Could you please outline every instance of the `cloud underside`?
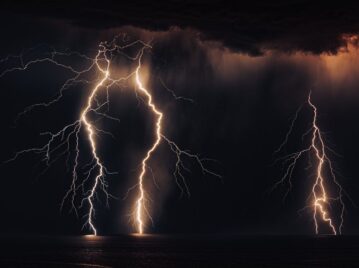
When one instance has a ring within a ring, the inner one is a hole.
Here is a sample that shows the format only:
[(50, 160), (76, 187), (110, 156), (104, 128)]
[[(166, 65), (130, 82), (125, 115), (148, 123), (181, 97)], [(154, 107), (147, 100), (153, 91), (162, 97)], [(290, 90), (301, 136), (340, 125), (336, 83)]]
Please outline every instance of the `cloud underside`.
[(266, 1), (255, 0), (241, 5), (225, 4), (221, 1), (181, 1), (177, 0), (163, 1), (149, 1), (145, 4), (138, 0), (134, 0), (121, 4), (122, 1), (80, 1), (70, 4), (58, 0), (52, 1), (21, 2), (15, 0), (3, 5), (3, 10), (39, 17), (65, 20), (77, 26), (99, 29), (105, 29), (130, 25), (150, 30), (167, 30), (172, 27), (189, 28), (198, 31), (201, 39), (219, 42), (231, 50), (252, 55), (261, 55), (267, 50), (277, 50), (285, 52), (294, 52), (298, 51), (316, 54), (326, 53), (333, 54), (337, 53), (339, 49), (345, 47), (347, 40), (343, 35), (354, 35), (359, 33), (359, 4), (332, 4), (319, 1), (290, 1), (276, 1), (276, 4), (271, 4)]

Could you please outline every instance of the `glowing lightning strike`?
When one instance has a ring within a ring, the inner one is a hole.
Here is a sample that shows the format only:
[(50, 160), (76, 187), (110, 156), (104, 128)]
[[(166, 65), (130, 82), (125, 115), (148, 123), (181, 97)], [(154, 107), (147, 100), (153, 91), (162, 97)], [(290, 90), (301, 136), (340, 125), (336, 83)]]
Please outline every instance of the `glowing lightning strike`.
[[(46, 168), (40, 175), (46, 172), (51, 165), (67, 153), (66, 163), (68, 167), (72, 155), (70, 145), (73, 139), (75, 143), (73, 162), (71, 170), (72, 182), (61, 203), (61, 211), (65, 205), (65, 200), (70, 200), (70, 211), (74, 211), (77, 216), (79, 210), (87, 203), (88, 211), (85, 216), (86, 221), (83, 227), (87, 226), (94, 235), (98, 233), (94, 223), (95, 215), (95, 199), (100, 189), (105, 194), (107, 206), (109, 197), (116, 198), (108, 192), (108, 184), (106, 180), (106, 175), (116, 174), (108, 171), (100, 156), (95, 136), (102, 134), (113, 136), (110, 132), (97, 127), (95, 123), (100, 119), (104, 119), (119, 122), (119, 119), (108, 114), (110, 105), (109, 91), (113, 86), (120, 87), (133, 76), (135, 79), (136, 89), (145, 97), (147, 105), (156, 117), (156, 139), (151, 147), (147, 152), (141, 163), (141, 171), (136, 185), (140, 191), (136, 202), (135, 219), (138, 233), (143, 234), (145, 225), (145, 214), (152, 220), (146, 208), (147, 194), (145, 190), (144, 181), (146, 174), (146, 169), (150, 169), (148, 162), (161, 141), (165, 140), (176, 157), (175, 169), (173, 174), (182, 193), (184, 189), (189, 196), (189, 188), (185, 180), (182, 170), (189, 171), (182, 162), (182, 157), (193, 159), (199, 166), (204, 174), (209, 174), (218, 177), (222, 177), (204, 167), (204, 162), (209, 160), (180, 149), (178, 145), (166, 137), (162, 132), (162, 123), (163, 115), (154, 104), (152, 95), (145, 87), (141, 81), (140, 72), (142, 65), (142, 58), (145, 49), (152, 48), (149, 44), (139, 40), (123, 45), (118, 44), (120, 37), (124, 37), (120, 41), (125, 42), (126, 35), (118, 35), (110, 42), (101, 42), (96, 56), (92, 58), (77, 52), (60, 52), (53, 49), (47, 56), (26, 61), (24, 60), (25, 52), (18, 56), (9, 56), (0, 61), (0, 65), (12, 60), (18, 60), (20, 64), (6, 69), (0, 73), (0, 78), (12, 72), (28, 70), (32, 65), (43, 63), (49, 63), (64, 69), (73, 74), (61, 87), (58, 94), (50, 101), (31, 105), (18, 115), (17, 120), (21, 117), (26, 115), (35, 109), (46, 108), (60, 101), (64, 96), (64, 91), (77, 84), (94, 85), (90, 89), (85, 106), (81, 110), (78, 118), (55, 133), (47, 131), (40, 134), (49, 138), (43, 146), (30, 148), (16, 152), (14, 157), (5, 162), (13, 161), (27, 152), (43, 155), (42, 161), (46, 163)], [(117, 78), (110, 72), (113, 61), (116, 56), (124, 56), (127, 60), (138, 63), (135, 70), (126, 76)], [(91, 151), (91, 162), (82, 167), (80, 165), (80, 139), (82, 132), (85, 132)], [(70, 57), (75, 56), (88, 63), (84, 69), (78, 70), (72, 66), (62, 63), (58, 57)], [(125, 49), (134, 47), (140, 45), (137, 55), (133, 56), (126, 54)], [(90, 81), (85, 75), (90, 75), (94, 71), (100, 74), (99, 78)], [(177, 96), (174, 92), (170, 91), (171, 95), (176, 99), (192, 100)], [(77, 196), (82, 188), (82, 196), (79, 200)], [(101, 92), (105, 92), (105, 98), (101, 98)], [(80, 173), (84, 174), (83, 179), (79, 177)], [(99, 118), (93, 121), (93, 115)], [(127, 193), (134, 189), (132, 186)], [(35, 50), (34, 48), (27, 51)]]
[[(306, 153), (314, 152), (313, 153), (316, 163), (315, 179), (311, 191), (313, 215), (313, 219), (315, 227), (316, 234), (319, 234), (320, 220), (325, 223), (334, 235), (341, 234), (343, 226), (345, 206), (343, 200), (343, 189), (337, 180), (332, 163), (327, 154), (326, 149), (330, 149), (325, 145), (323, 136), (317, 122), (317, 108), (312, 101), (310, 91), (307, 102), (313, 113), (313, 118), (309, 130), (303, 134), (303, 138), (311, 133), (311, 138), (309, 146), (299, 151), (284, 157), (284, 164), (288, 163), (287, 168), (283, 176), (274, 186), (274, 188), (283, 183), (288, 182), (289, 186), (285, 196), (288, 194), (292, 186), (292, 177), (293, 171), (299, 159)], [(341, 211), (340, 216), (339, 223), (335, 224), (334, 218), (330, 216), (329, 209), (331, 205), (331, 201), (339, 201), (340, 211)], [(280, 152), (288, 140), (298, 116), (299, 112), (302, 107), (300, 108), (296, 113), (289, 130), (284, 141), (276, 152)], [(338, 194), (336, 197), (330, 197), (327, 188), (330, 182), (336, 186)], [(328, 167), (329, 174), (325, 176), (325, 168)]]
[(143, 53), (143, 48), (139, 58), (139, 63), (136, 69), (135, 75), (136, 83), (138, 88), (147, 98), (147, 103), (157, 117), (156, 126), (156, 139), (154, 143), (151, 148), (147, 152), (146, 157), (142, 161), (142, 166), (140, 175), (138, 180), (139, 190), (139, 196), (136, 202), (136, 219), (138, 228), (138, 233), (143, 234), (143, 221), (142, 216), (143, 218), (144, 202), (145, 194), (144, 190), (143, 181), (146, 171), (146, 164), (151, 155), (155, 150), (159, 144), (161, 140), (161, 123), (163, 115), (161, 112), (157, 110), (156, 106), (153, 104), (151, 95), (143, 85), (141, 81), (139, 72), (141, 67), (141, 60)]
[(140, 76), (141, 62), (144, 50), (147, 47), (143, 47), (140, 52), (138, 63), (135, 73), (135, 78), (137, 87), (146, 97), (148, 106), (156, 117), (156, 131), (155, 129), (156, 138), (151, 148), (147, 151), (146, 155), (141, 164), (141, 172), (138, 178), (138, 184), (139, 194), (135, 203), (135, 219), (138, 233), (143, 235), (144, 229), (144, 214), (148, 215), (151, 220), (151, 216), (149, 214), (145, 205), (146, 201), (146, 194), (143, 183), (147, 167), (148, 169), (147, 163), (153, 153), (162, 141), (165, 140), (177, 157), (176, 167), (174, 172), (174, 176), (177, 184), (183, 192), (182, 186), (178, 183), (178, 178), (179, 176), (184, 185), (187, 194), (189, 195), (189, 189), (182, 173), (181, 172), (181, 168), (188, 171), (181, 161), (181, 155), (184, 155), (195, 160), (199, 165), (203, 172), (221, 178), (221, 176), (205, 168), (203, 164), (207, 159), (202, 159), (197, 156), (186, 151), (181, 150), (178, 145), (166, 137), (162, 132), (162, 125), (163, 114), (156, 106), (153, 102), (153, 98), (149, 91), (144, 86), (141, 80)]
[[(92, 92), (88, 98), (87, 105), (81, 114), (81, 120), (85, 125), (87, 130), (88, 138), (90, 141), (91, 146), (92, 154), (95, 159), (96, 163), (99, 168), (98, 174), (96, 174), (94, 186), (90, 189), (90, 193), (87, 198), (90, 208), (88, 216), (88, 223), (95, 236), (97, 235), (97, 231), (92, 221), (94, 212), (93, 198), (100, 180), (104, 175), (104, 168), (98, 155), (96, 145), (94, 138), (94, 128), (90, 121), (86, 118), (87, 114), (91, 108), (93, 100), (96, 94), (99, 89), (109, 77), (109, 72), (108, 68), (110, 63), (106, 57), (107, 66), (106, 64), (106, 70), (101, 69), (97, 62), (98, 54), (95, 60), (99, 70), (104, 73), (104, 77), (96, 86), (92, 91)], [(99, 55), (101, 52), (99, 50)]]
[[(68, 157), (67, 162), (69, 161), (70, 153), (70, 138), (75, 135), (76, 148), (75, 146), (75, 158), (72, 173), (73, 180), (70, 188), (65, 195), (61, 204), (61, 209), (63, 208), (65, 200), (71, 196), (71, 207), (77, 215), (77, 209), (75, 205), (75, 199), (77, 191), (81, 188), (85, 189), (85, 184), (93, 172), (97, 169), (93, 185), (88, 192), (83, 190), (85, 197), (81, 200), (80, 209), (86, 200), (89, 208), (85, 225), (87, 224), (94, 235), (98, 235), (93, 221), (95, 214), (93, 199), (97, 191), (98, 186), (100, 185), (107, 198), (112, 196), (107, 191), (107, 184), (105, 180), (105, 174), (110, 174), (104, 166), (98, 154), (96, 142), (94, 137), (98, 132), (107, 133), (107, 132), (96, 127), (88, 118), (88, 114), (92, 112), (105, 118), (113, 120), (119, 120), (99, 111), (106, 103), (100, 104), (97, 99), (97, 95), (100, 88), (105, 86), (105, 82), (110, 80), (109, 74), (110, 62), (106, 55), (109, 50), (102, 42), (98, 53), (94, 59), (88, 57), (77, 53), (68, 53), (52, 52), (50, 58), (47, 57), (33, 60), (24, 64), (21, 57), (22, 66), (7, 69), (0, 74), (1, 77), (10, 72), (27, 70), (33, 64), (44, 62), (49, 62), (69, 70), (76, 75), (68, 80), (64, 84), (60, 89), (60, 93), (52, 100), (48, 102), (31, 105), (18, 115), (23, 116), (32, 110), (38, 107), (47, 107), (59, 101), (63, 96), (63, 91), (75, 83), (85, 83), (89, 84), (93, 82), (79, 77), (84, 74), (90, 72), (94, 66), (103, 76), (91, 91), (87, 100), (87, 104), (82, 110), (79, 118), (56, 133), (46, 132), (42, 135), (49, 135), (51, 139), (42, 147), (37, 147), (24, 150), (17, 152), (14, 157), (6, 162), (12, 161), (24, 153), (33, 152), (41, 154), (44, 153), (47, 167), (44, 171), (55, 161), (61, 157), (64, 153), (68, 152)], [(82, 183), (77, 184), (79, 160), (79, 137), (82, 126), (84, 126), (90, 146), (93, 160), (90, 164), (90, 168), (87, 172), (87, 176)], [(77, 71), (70, 66), (62, 64), (55, 60), (55, 55), (71, 55), (74, 54), (79, 55), (82, 59), (91, 60), (90, 66), (81, 71)], [(58, 155), (54, 160), (50, 160), (53, 154), (61, 148), (67, 144), (66, 150)], [(108, 86), (106, 84), (107, 91), (112, 84), (120, 80), (114, 80)], [(101, 67), (100, 62), (106, 62), (106, 68)], [(94, 101), (98, 105), (94, 109)], [(55, 142), (60, 139), (58, 144)]]

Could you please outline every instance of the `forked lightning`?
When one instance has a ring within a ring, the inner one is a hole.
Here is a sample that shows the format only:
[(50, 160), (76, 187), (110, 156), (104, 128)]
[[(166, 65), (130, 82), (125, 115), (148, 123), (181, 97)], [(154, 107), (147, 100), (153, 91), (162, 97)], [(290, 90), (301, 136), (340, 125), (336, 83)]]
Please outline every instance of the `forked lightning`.
[[(70, 202), (71, 210), (78, 214), (78, 210), (87, 204), (86, 220), (83, 227), (88, 227), (93, 235), (97, 235), (97, 230), (95, 226), (95, 201), (100, 190), (105, 194), (107, 205), (109, 197), (115, 197), (109, 193), (106, 176), (115, 173), (108, 171), (101, 156), (101, 150), (96, 141), (96, 137), (101, 134), (110, 135), (114, 134), (99, 128), (96, 124), (97, 120), (90, 119), (94, 116), (119, 123), (119, 119), (109, 114), (110, 98), (109, 90), (113, 88), (121, 88), (125, 82), (134, 81), (134, 90), (137, 96), (137, 90), (144, 98), (144, 102), (156, 117), (155, 124), (155, 138), (154, 142), (141, 161), (141, 169), (135, 187), (131, 187), (128, 192), (134, 189), (138, 189), (138, 194), (134, 204), (133, 216), (137, 232), (141, 234), (145, 231), (146, 223), (148, 219), (152, 220), (146, 205), (149, 193), (146, 192), (144, 181), (147, 175), (148, 162), (162, 141), (166, 142), (171, 150), (175, 153), (176, 159), (174, 174), (177, 183), (181, 190), (189, 194), (189, 190), (182, 170), (188, 171), (182, 162), (182, 157), (187, 157), (196, 161), (204, 173), (219, 177), (221, 176), (205, 168), (204, 162), (208, 160), (180, 149), (176, 144), (164, 135), (162, 127), (162, 122), (165, 115), (159, 109), (155, 103), (153, 97), (141, 80), (141, 70), (144, 53), (146, 49), (152, 49), (150, 44), (140, 40), (126, 42), (126, 35), (118, 35), (110, 42), (101, 42), (94, 58), (75, 52), (60, 52), (53, 50), (46, 56), (25, 62), (23, 53), (19, 56), (9, 56), (0, 62), (4, 64), (11, 59), (17, 59), (21, 64), (6, 69), (0, 74), (0, 78), (14, 71), (26, 71), (33, 65), (47, 62), (67, 70), (73, 74), (61, 87), (57, 96), (48, 102), (38, 103), (27, 107), (19, 116), (23, 116), (35, 109), (48, 107), (61, 100), (65, 91), (77, 84), (94, 85), (89, 88), (87, 100), (76, 120), (55, 132), (48, 131), (40, 134), (47, 136), (48, 140), (43, 146), (31, 148), (19, 151), (7, 162), (15, 160), (25, 153), (34, 153), (42, 155), (48, 168), (58, 159), (67, 154), (67, 164), (71, 158), (71, 152), (75, 152), (71, 166), (72, 182), (61, 203), (61, 210), (64, 206), (66, 201)], [(126, 76), (116, 77), (115, 72), (111, 72), (115, 63), (113, 59), (117, 56), (123, 56), (135, 64), (135, 69)], [(80, 139), (84, 135), (87, 139), (91, 154), (91, 162), (85, 165), (80, 164)], [(57, 58), (77, 56), (88, 63), (83, 69), (79, 70), (72, 66), (63, 63)], [(129, 48), (137, 49), (136, 55), (132, 56), (125, 52)], [(86, 77), (92, 72), (98, 73), (98, 77), (92, 80)], [(80, 192), (83, 197), (77, 202), (77, 197)], [(72, 140), (76, 146), (71, 148)], [(101, 98), (101, 93), (105, 94), (105, 98)], [(85, 170), (80, 175), (80, 168)]]
[[(345, 206), (343, 200), (343, 189), (336, 177), (332, 163), (332, 162), (328, 156), (327, 150), (329, 149), (325, 143), (323, 135), (318, 125), (318, 114), (317, 107), (313, 104), (310, 91), (307, 101), (307, 103), (312, 112), (312, 120), (309, 129), (303, 134), (303, 138), (310, 135), (310, 141), (308, 146), (299, 151), (282, 158), (287, 166), (283, 176), (274, 186), (274, 188), (286, 182), (289, 184), (285, 197), (288, 194), (292, 187), (292, 178), (293, 172), (300, 158), (307, 154), (314, 157), (315, 167), (315, 178), (311, 188), (310, 200), (313, 213), (312, 216), (314, 222), (314, 226), (316, 234), (320, 233), (321, 224), (325, 224), (334, 235), (341, 234), (343, 226)], [(292, 132), (299, 113), (302, 107), (296, 112), (296, 113), (284, 141), (275, 153), (277, 153), (281, 151), (288, 141), (289, 137)], [(339, 202), (340, 212), (340, 216), (336, 218), (330, 210), (334, 202)], [(333, 196), (329, 195), (329, 189), (330, 185), (334, 187), (331, 192), (338, 193)]]

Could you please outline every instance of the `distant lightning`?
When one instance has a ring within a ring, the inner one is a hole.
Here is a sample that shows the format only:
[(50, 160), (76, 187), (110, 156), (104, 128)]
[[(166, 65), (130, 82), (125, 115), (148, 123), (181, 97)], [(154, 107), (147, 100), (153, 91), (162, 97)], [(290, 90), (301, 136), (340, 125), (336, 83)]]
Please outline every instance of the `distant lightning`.
[[(343, 189), (336, 177), (332, 163), (326, 151), (328, 148), (325, 144), (323, 136), (318, 124), (318, 114), (317, 107), (313, 104), (310, 91), (307, 102), (313, 113), (310, 129), (303, 134), (303, 138), (308, 135), (311, 135), (310, 143), (306, 148), (282, 158), (287, 167), (282, 177), (274, 186), (274, 188), (287, 181), (289, 185), (285, 196), (287, 195), (292, 187), (292, 175), (298, 161), (303, 155), (308, 154), (313, 155), (316, 163), (315, 175), (315, 179), (311, 189), (311, 206), (313, 212), (312, 216), (316, 234), (319, 234), (320, 230), (320, 222), (327, 225), (333, 235), (342, 234), (344, 219), (345, 206), (343, 199)], [(292, 132), (299, 113), (302, 108), (302, 105), (297, 111), (291, 124), (284, 141), (275, 152), (278, 153), (281, 151), (288, 141), (289, 137)], [(339, 220), (335, 221), (329, 210), (333, 201), (339, 201), (340, 211)], [(328, 192), (328, 186), (331, 182), (337, 189), (338, 195), (334, 197), (331, 197)], [(329, 172), (329, 174), (325, 174), (326, 168)]]
[[(78, 216), (78, 210), (87, 204), (88, 210), (85, 216), (86, 220), (83, 227), (88, 227), (92, 234), (97, 235), (98, 231), (95, 226), (95, 199), (100, 189), (105, 194), (107, 205), (109, 197), (115, 197), (108, 192), (108, 184), (105, 175), (116, 174), (105, 167), (95, 137), (101, 134), (113, 135), (113, 134), (97, 127), (96, 120), (92, 120), (92, 115), (119, 123), (119, 119), (108, 114), (110, 102), (109, 89), (114, 86), (121, 87), (121, 83), (133, 78), (136, 86), (135, 95), (137, 89), (144, 99), (146, 104), (156, 117), (155, 128), (155, 141), (141, 162), (141, 170), (135, 187), (131, 187), (128, 192), (138, 187), (138, 194), (135, 204), (135, 221), (137, 233), (143, 234), (147, 217), (152, 220), (145, 203), (149, 199), (144, 183), (147, 168), (151, 170), (148, 163), (152, 155), (163, 140), (167, 142), (171, 150), (176, 156), (176, 161), (174, 175), (177, 184), (183, 193), (182, 183), (189, 196), (189, 189), (186, 183), (182, 170), (188, 171), (181, 160), (183, 156), (193, 159), (198, 163), (203, 172), (214, 176), (221, 177), (204, 167), (204, 162), (209, 160), (179, 149), (178, 145), (164, 135), (162, 129), (162, 120), (164, 115), (157, 107), (150, 92), (141, 81), (141, 70), (144, 51), (151, 48), (151, 44), (138, 40), (121, 46), (118, 43), (119, 35), (110, 42), (101, 42), (96, 56), (92, 58), (77, 52), (59, 52), (53, 49), (48, 56), (25, 62), (23, 53), (19, 56), (10, 56), (0, 61), (1, 64), (11, 59), (18, 59), (20, 64), (6, 69), (0, 73), (0, 78), (14, 71), (26, 71), (33, 65), (47, 62), (69, 71), (74, 75), (61, 86), (58, 94), (48, 102), (37, 103), (28, 107), (18, 115), (18, 119), (37, 108), (46, 108), (60, 101), (63, 97), (64, 91), (77, 84), (94, 85), (90, 90), (85, 104), (82, 108), (78, 118), (55, 133), (48, 131), (41, 134), (48, 138), (44, 146), (30, 148), (16, 152), (13, 157), (5, 162), (13, 161), (25, 153), (35, 153), (43, 156), (42, 160), (46, 163), (46, 168), (43, 173), (58, 159), (67, 154), (67, 166), (70, 162), (71, 148), (70, 144), (73, 139), (75, 144), (73, 149), (74, 159), (71, 168), (72, 182), (61, 203), (61, 210), (65, 205), (66, 200), (70, 201), (71, 210)], [(134, 70), (124, 77), (117, 77), (111, 72), (112, 60), (117, 54), (123, 56), (137, 64)], [(80, 166), (80, 139), (84, 132), (91, 152), (91, 161), (84, 166)], [(61, 56), (70, 57), (74, 55), (89, 63), (85, 68), (78, 70), (72, 66), (61, 63), (56, 57)], [(141, 47), (135, 56), (131, 56), (125, 53), (124, 49), (137, 46)], [(193, 101), (183, 97), (179, 97), (165, 86), (162, 80), (160, 81), (176, 100), (181, 99)], [(92, 81), (85, 77), (94, 71), (100, 75)], [(78, 206), (76, 197), (79, 193), (83, 195)], [(105, 98), (99, 98), (101, 92), (105, 94)], [(80, 169), (83, 175), (80, 179)]]

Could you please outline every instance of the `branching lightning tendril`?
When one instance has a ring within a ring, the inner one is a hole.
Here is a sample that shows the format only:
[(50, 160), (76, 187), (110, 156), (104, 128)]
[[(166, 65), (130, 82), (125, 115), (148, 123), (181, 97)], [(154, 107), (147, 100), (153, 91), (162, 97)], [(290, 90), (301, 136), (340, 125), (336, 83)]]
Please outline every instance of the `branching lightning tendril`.
[[(327, 150), (330, 148), (325, 144), (323, 135), (318, 125), (318, 113), (317, 108), (312, 100), (310, 91), (308, 98), (307, 103), (312, 111), (313, 116), (310, 127), (302, 136), (303, 140), (306, 136), (311, 135), (310, 142), (308, 146), (298, 152), (292, 153), (281, 159), (284, 159), (284, 164), (287, 165), (284, 174), (280, 180), (276, 182), (273, 188), (275, 188), (282, 184), (287, 182), (289, 186), (284, 197), (285, 199), (292, 187), (292, 176), (299, 159), (307, 153), (312, 155), (314, 157), (316, 165), (315, 174), (315, 179), (312, 185), (310, 197), (311, 199), (311, 207), (313, 211), (312, 217), (314, 222), (315, 231), (318, 235), (320, 231), (320, 222), (327, 225), (333, 235), (341, 234), (343, 226), (345, 207), (343, 199), (343, 189), (336, 177), (332, 162), (328, 156)], [(292, 132), (299, 113), (302, 108), (302, 105), (297, 111), (287, 133), (284, 141), (274, 153), (279, 153), (287, 143), (290, 135)], [(337, 221), (334, 216), (330, 215), (331, 204), (335, 201), (339, 201), (340, 215)], [(329, 191), (329, 184), (335, 185), (336, 189), (337, 195), (333, 197), (330, 196)]]
[[(178, 145), (163, 134), (162, 123), (164, 115), (155, 104), (153, 97), (141, 80), (141, 71), (143, 56), (146, 49), (150, 49), (151, 45), (140, 40), (122, 45), (118, 44), (121, 36), (117, 36), (110, 42), (101, 42), (94, 58), (75, 52), (59, 52), (54, 49), (46, 56), (25, 62), (23, 53), (19, 56), (9, 56), (0, 61), (1, 65), (12, 59), (16, 59), (21, 63), (0, 72), (0, 78), (15, 71), (26, 71), (33, 65), (43, 63), (53, 64), (68, 71), (74, 75), (61, 86), (58, 94), (48, 102), (37, 103), (26, 108), (18, 115), (18, 119), (35, 109), (48, 107), (60, 101), (63, 97), (64, 91), (77, 84), (93, 85), (90, 89), (86, 102), (77, 119), (56, 132), (47, 131), (41, 134), (48, 137), (47, 142), (42, 146), (30, 148), (16, 152), (13, 157), (5, 162), (13, 161), (26, 153), (35, 153), (41, 155), (47, 167), (44, 172), (57, 160), (67, 153), (67, 164), (70, 165), (71, 141), (74, 140), (74, 158), (71, 168), (72, 182), (61, 203), (61, 211), (66, 201), (70, 201), (70, 211), (74, 211), (78, 216), (78, 209), (88, 206), (88, 211), (85, 216), (86, 220), (83, 227), (87, 226), (95, 236), (98, 232), (95, 226), (95, 203), (98, 192), (101, 191), (105, 194), (107, 206), (109, 198), (114, 197), (108, 190), (107, 175), (116, 174), (108, 170), (104, 164), (96, 138), (99, 134), (107, 134), (113, 136), (111, 133), (96, 126), (96, 121), (91, 118), (95, 116), (116, 122), (120, 120), (108, 113), (110, 103), (109, 90), (113, 87), (121, 87), (121, 83), (126, 82), (133, 78), (135, 83), (135, 89), (139, 91), (145, 103), (155, 116), (155, 141), (144, 157), (141, 162), (141, 170), (136, 184), (128, 190), (127, 195), (131, 190), (138, 189), (138, 195), (135, 202), (134, 216), (137, 232), (142, 234), (146, 226), (146, 218), (152, 219), (146, 206), (148, 195), (146, 191), (144, 182), (147, 169), (150, 169), (148, 162), (155, 151), (162, 141), (166, 142), (177, 159), (175, 167), (174, 176), (182, 192), (183, 188), (179, 182), (181, 180), (187, 194), (189, 195), (189, 189), (182, 171), (187, 169), (182, 162), (182, 157), (187, 157), (196, 161), (203, 172), (219, 177), (219, 175), (205, 168), (204, 162), (208, 160), (180, 149)], [(123, 56), (136, 64), (135, 70), (123, 77), (118, 77), (110, 71), (113, 64), (112, 59), (117, 55)], [(79, 141), (84, 132), (90, 148), (92, 160), (86, 165), (80, 166), (79, 159), (81, 151)], [(62, 63), (57, 57), (70, 57), (74, 55), (89, 63), (85, 68), (78, 70), (73, 66)], [(135, 56), (126, 54), (125, 49), (134, 47), (141, 46)], [(85, 77), (95, 71), (99, 74), (98, 78), (91, 80)], [(193, 100), (177, 96), (166, 87), (175, 99)], [(80, 191), (83, 196), (77, 206), (76, 197)], [(106, 98), (102, 99), (99, 97), (101, 92), (106, 94)], [(83, 177), (79, 178), (80, 174), (80, 169), (83, 170)], [(122, 41), (126, 39), (124, 34)]]

